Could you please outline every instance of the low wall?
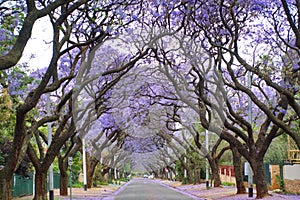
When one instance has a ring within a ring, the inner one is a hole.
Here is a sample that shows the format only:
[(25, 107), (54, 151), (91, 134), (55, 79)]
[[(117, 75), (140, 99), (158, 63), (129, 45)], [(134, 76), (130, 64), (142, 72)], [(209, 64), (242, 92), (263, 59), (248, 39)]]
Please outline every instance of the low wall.
[(221, 182), (226, 182), (236, 184), (236, 178), (232, 176), (229, 176), (220, 174)]
[(220, 176), (221, 182), (225, 182), (232, 183), (236, 184), (236, 180), (234, 172), (234, 167), (232, 166), (220, 166)]
[(278, 165), (269, 165), (269, 169), (270, 173), (271, 183), (269, 187), (270, 190), (280, 189), (280, 166)]
[(300, 194), (300, 164), (295, 164), (293, 165), (284, 165), (283, 168), (284, 186), (286, 187), (284, 187), (287, 192), (296, 193)]
[[(280, 178), (279, 180), (280, 174), (280, 166), (278, 165), (272, 165), (266, 164), (267, 168), (265, 168), (265, 173), (268, 173), (269, 175), (268, 184), (269, 182), (269, 189), (272, 190), (279, 189), (280, 187)], [(220, 174), (221, 182), (227, 182), (236, 184), (236, 180), (234, 172), (234, 166), (220, 166)], [(245, 183), (247, 187), (247, 182), (245, 182)]]

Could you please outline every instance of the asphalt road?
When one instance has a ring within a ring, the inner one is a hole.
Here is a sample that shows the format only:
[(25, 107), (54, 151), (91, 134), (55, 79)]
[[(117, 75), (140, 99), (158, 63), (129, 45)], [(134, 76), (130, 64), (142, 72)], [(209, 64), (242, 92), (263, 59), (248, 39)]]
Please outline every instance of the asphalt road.
[(153, 180), (145, 179), (133, 179), (135, 180), (131, 180), (128, 184), (124, 185), (121, 189), (112, 196), (108, 198), (104, 198), (108, 200), (110, 199), (113, 200), (192, 200), (199, 199), (177, 191), (176, 190), (161, 184)]

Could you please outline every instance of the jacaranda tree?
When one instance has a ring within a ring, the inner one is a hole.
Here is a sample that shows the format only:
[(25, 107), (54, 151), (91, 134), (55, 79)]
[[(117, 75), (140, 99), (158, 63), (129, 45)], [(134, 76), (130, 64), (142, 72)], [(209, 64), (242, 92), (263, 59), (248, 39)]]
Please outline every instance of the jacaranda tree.
[[(1, 171), (0, 190), (1, 199), (11, 199), (11, 182), (13, 173), (16, 169), (25, 153), (31, 137), (34, 131), (45, 123), (57, 120), (58, 113), (54, 113), (54, 116), (40, 116), (34, 126), (28, 130), (26, 120), (27, 113), (35, 107), (43, 94), (55, 91), (70, 81), (76, 72), (76, 66), (64, 66), (70, 71), (63, 73), (64, 68), (59, 68), (59, 61), (62, 56), (69, 53), (75, 48), (79, 51), (83, 51), (102, 41), (108, 36), (113, 35), (122, 24), (122, 20), (125, 16), (125, 10), (129, 5), (138, 6), (139, 1), (124, 2), (120, 1), (116, 2), (110, 2), (84, 1), (54, 1), (50, 2), (46, 1), (27, 1), (19, 5), (13, 1), (4, 1), (0, 10), (5, 14), (6, 18), (0, 19), (8, 25), (10, 13), (15, 13), (15, 18), (18, 29), (11, 31), (7, 28), (3, 29), (6, 33), (5, 37), (0, 38), (11, 42), (11, 46), (3, 51), (1, 57), (1, 69), (7, 69), (13, 67), (19, 60), (30, 36), (34, 22), (38, 19), (45, 16), (49, 17), (53, 32), (52, 49), (52, 58), (46, 70), (40, 76), (40, 81), (23, 95), (23, 100), (16, 110), (16, 120), (13, 144), (5, 166)], [(35, 199), (46, 199), (45, 190), (36, 190)], [(46, 170), (49, 166), (56, 155), (48, 153), (50, 162), (42, 166)], [(74, 64), (81, 57), (74, 57), (75, 61), (69, 61)], [(61, 106), (65, 105), (66, 101), (62, 99)], [(54, 151), (59, 152), (60, 147)], [(119, 10), (124, 12), (115, 12)], [(128, 18), (127, 21), (132, 20)]]
[[(112, 155), (108, 153), (105, 157), (111, 167), (119, 167), (121, 160), (128, 161), (130, 156), (132, 166), (155, 169), (170, 164), (167, 168), (172, 168), (170, 158), (179, 158), (173, 155), (154, 164), (148, 161), (151, 156), (158, 158), (175, 150), (171, 136), (185, 127), (193, 128), (195, 123), (200, 123), (202, 127), (231, 144), (232, 151), (237, 151), (250, 163), (256, 177), (257, 197), (262, 198), (269, 194), (263, 168), (264, 156), (273, 139), (283, 134), (289, 134), (300, 148), (299, 123), (300, 110), (299, 101), (299, 60), (300, 36), (298, 27), (300, 2), (296, 1), (276, 0), (242, 0), (138, 1), (92, 1), (88, 0), (68, 1), (1, 1), (1, 19), (0, 42), (5, 45), (1, 47), (0, 66), (2, 70), (14, 67), (20, 59), (28, 41), (35, 21), (45, 16), (49, 17), (53, 32), (51, 61), (34, 86), (24, 93), (23, 98), (16, 110), (16, 120), (13, 144), (4, 169), (0, 171), (0, 199), (11, 199), (11, 182), (12, 176), (27, 149), (36, 168), (43, 168), (43, 177), (64, 142), (54, 143), (42, 165), (35, 160), (34, 152), (29, 141), (38, 128), (48, 122), (55, 121), (58, 128), (62, 117), (67, 115), (66, 122), (70, 123), (75, 122), (78, 133), (82, 138), (89, 137), (91, 144), (110, 142)], [(43, 103), (45, 94), (50, 92), (57, 97), (58, 106), (51, 116), (41, 114), (31, 122), (33, 126), (28, 127), (28, 113)], [(35, 199), (46, 199), (45, 188), (35, 195)], [(194, 142), (201, 142), (199, 132), (194, 130), (192, 134)], [(143, 153), (144, 158), (137, 158), (136, 153)], [(105, 152), (101, 149), (94, 148), (95, 153)], [(200, 150), (205, 150), (202, 145), (197, 144)]]

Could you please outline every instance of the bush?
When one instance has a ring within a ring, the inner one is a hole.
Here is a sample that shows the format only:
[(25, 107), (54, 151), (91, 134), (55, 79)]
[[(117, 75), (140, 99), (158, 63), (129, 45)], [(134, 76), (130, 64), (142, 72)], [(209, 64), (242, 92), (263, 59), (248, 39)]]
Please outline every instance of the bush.
[(224, 182), (220, 183), (224, 186), (235, 186), (235, 184), (234, 183), (226, 182)]
[(284, 180), (280, 177), (282, 176), (276, 175), (276, 179), (280, 186), (280, 188), (283, 192), (284, 190), (285, 187), (284, 186)]
[(106, 185), (104, 186), (108, 185), (108, 182), (98, 181), (95, 183), (98, 185), (104, 185), (102, 186)]
[(125, 182), (127, 182), (131, 179), (129, 178), (120, 178), (119, 180)]
[(72, 184), (72, 187), (75, 188), (83, 188), (84, 187), (84, 183), (82, 182), (76, 182)]
[(185, 176), (182, 180), (182, 184), (184, 185), (188, 183), (188, 178), (186, 177)]

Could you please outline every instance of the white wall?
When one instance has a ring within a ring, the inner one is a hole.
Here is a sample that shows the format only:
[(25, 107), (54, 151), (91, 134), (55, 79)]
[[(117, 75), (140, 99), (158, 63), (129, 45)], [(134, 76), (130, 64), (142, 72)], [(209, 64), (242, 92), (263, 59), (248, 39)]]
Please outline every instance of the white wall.
[(283, 168), (283, 175), (284, 179), (287, 179), (291, 180), (300, 179), (300, 164), (295, 164), (293, 165), (284, 165)]

